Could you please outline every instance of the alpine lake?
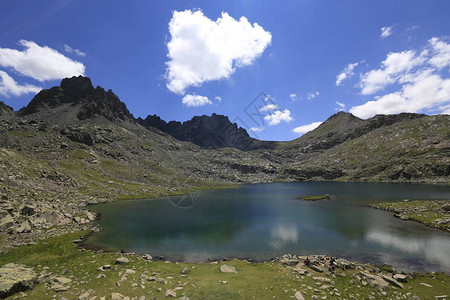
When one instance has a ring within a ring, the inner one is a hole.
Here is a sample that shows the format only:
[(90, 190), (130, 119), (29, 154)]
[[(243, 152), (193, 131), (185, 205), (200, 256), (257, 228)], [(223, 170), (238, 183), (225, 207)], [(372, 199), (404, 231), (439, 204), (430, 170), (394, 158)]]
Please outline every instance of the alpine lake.
[[(265, 261), (288, 253), (299, 255), (324, 254), (364, 263), (387, 264), (398, 270), (408, 272), (450, 272), (450, 233), (412, 221), (405, 221), (394, 217), (393, 213), (368, 207), (369, 204), (419, 199), (424, 200), (450, 199), (450, 186), (398, 183), (300, 182), (244, 185), (239, 188), (196, 192), (180, 196), (172, 196), (141, 200), (129, 200), (91, 206), (91, 210), (103, 216), (97, 222), (104, 230), (88, 237), (86, 244), (91, 247), (114, 251), (126, 251), (149, 254), (169, 260), (196, 262), (227, 258), (251, 259), (255, 261)], [(312, 202), (296, 199), (300, 196), (310, 194), (328, 194), (336, 196), (330, 200)]]

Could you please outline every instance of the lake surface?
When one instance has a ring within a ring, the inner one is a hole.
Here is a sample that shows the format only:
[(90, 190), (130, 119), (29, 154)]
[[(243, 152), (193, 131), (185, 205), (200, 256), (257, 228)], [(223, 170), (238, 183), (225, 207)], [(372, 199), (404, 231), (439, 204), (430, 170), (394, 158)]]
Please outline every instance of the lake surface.
[[(164, 197), (153, 199), (124, 201), (98, 205), (90, 207), (93, 211), (102, 213), (102, 219), (97, 221), (105, 230), (88, 238), (88, 243), (113, 251), (126, 250), (185, 261), (194, 262), (217, 258), (252, 258), (262, 260), (273, 258), (287, 253), (300, 255), (321, 254), (347, 258), (356, 261), (390, 265), (401, 271), (437, 271), (450, 272), (450, 234), (412, 221), (404, 221), (393, 217), (393, 213), (366, 207), (371, 203), (401, 201), (405, 199), (450, 199), (450, 186), (390, 183), (303, 182), (245, 185), (241, 188), (200, 192), (182, 196)], [(300, 195), (325, 193), (336, 195), (332, 201), (309, 202), (295, 199)]]

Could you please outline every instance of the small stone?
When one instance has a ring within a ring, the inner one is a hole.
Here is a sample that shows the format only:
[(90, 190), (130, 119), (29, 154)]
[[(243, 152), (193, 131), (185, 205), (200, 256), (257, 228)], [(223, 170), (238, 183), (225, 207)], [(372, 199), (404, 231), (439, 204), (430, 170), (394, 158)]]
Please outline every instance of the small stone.
[(51, 286), (51, 290), (52, 289), (57, 292), (61, 292), (69, 290), (67, 289), (69, 288), (61, 284), (54, 284)]
[(143, 257), (142, 258), (146, 260), (153, 260), (152, 256), (149, 254), (145, 254), (141, 256)]
[(317, 272), (321, 272), (319, 273), (323, 272), (323, 268), (322, 268), (319, 266), (314, 265), (310, 265), (310, 268), (315, 271)]
[(104, 274), (100, 274), (96, 276), (97, 279), (104, 278), (106, 278), (106, 275)]
[(236, 269), (235, 268), (235, 267), (227, 265), (226, 266), (225, 264), (220, 267), (220, 271), (226, 273), (237, 273)]
[(115, 264), (119, 264), (128, 263), (129, 261), (130, 260), (125, 257), (120, 257), (115, 260)]
[(429, 284), (425, 283), (420, 283), (421, 285), (432, 288), (433, 286)]
[(190, 272), (190, 268), (188, 267), (184, 268), (181, 272), (182, 274), (186, 274)]
[(127, 274), (135, 274), (136, 272), (137, 271), (130, 269), (128, 269), (124, 272)]
[(392, 277), (395, 279), (400, 282), (406, 282), (407, 280), (407, 279), (406, 275), (402, 274), (396, 274)]
[(294, 296), (295, 299), (298, 300), (305, 300), (303, 296), (300, 291), (297, 291)]
[(81, 300), (89, 300), (90, 293), (88, 292), (83, 293), (82, 295), (80, 295), (78, 299)]
[(177, 295), (175, 291), (168, 289), (167, 291), (166, 289), (165, 296), (168, 297), (174, 297), (174, 299)]
[(110, 297), (111, 299), (112, 300), (123, 300), (124, 296), (118, 293), (111, 293)]

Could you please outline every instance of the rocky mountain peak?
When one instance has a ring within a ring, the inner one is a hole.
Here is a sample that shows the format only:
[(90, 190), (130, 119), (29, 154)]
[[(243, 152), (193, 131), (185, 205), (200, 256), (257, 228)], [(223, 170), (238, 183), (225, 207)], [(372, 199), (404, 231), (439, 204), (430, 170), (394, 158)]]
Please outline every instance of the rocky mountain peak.
[(64, 90), (66, 94), (71, 94), (75, 98), (78, 96), (93, 94), (94, 92), (94, 88), (90, 79), (91, 78), (85, 77), (81, 75), (77, 77), (75, 76), (71, 78), (65, 78), (61, 81), (60, 88)]
[[(31, 101), (27, 106), (19, 111), (20, 116), (35, 114), (37, 118), (42, 117), (49, 119), (56, 116), (52, 112), (65, 115), (68, 119), (73, 119), (74, 114), (78, 120), (91, 119), (101, 117), (111, 121), (134, 121), (134, 118), (125, 105), (111, 90), (106, 91), (102, 88), (98, 86), (94, 89), (90, 78), (82, 76), (63, 79), (59, 87), (54, 87), (40, 91)], [(58, 119), (63, 119), (59, 114)]]
[(12, 112), (13, 110), (13, 108), (9, 106), (2, 101), (0, 101), (0, 115), (7, 112)]

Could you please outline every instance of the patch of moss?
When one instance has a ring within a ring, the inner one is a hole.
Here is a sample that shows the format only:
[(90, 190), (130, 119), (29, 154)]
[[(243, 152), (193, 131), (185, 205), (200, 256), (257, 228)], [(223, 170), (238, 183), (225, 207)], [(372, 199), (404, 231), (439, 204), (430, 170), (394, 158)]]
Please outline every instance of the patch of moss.
[(327, 194), (323, 194), (325, 195), (311, 195), (299, 196), (298, 199), (300, 200), (311, 201), (315, 201), (326, 200), (334, 198), (334, 196)]

